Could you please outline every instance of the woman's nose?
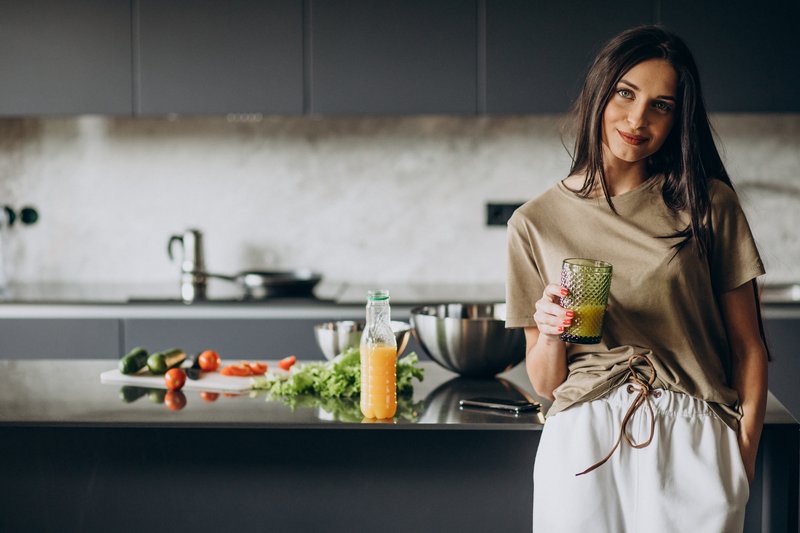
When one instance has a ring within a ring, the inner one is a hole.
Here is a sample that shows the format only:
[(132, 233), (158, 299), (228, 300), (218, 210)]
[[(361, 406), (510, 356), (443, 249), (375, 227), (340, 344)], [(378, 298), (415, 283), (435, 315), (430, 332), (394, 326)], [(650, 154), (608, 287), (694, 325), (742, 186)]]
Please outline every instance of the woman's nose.
[(647, 125), (647, 112), (646, 106), (642, 105), (633, 105), (629, 110), (627, 120), (632, 129), (636, 130)]

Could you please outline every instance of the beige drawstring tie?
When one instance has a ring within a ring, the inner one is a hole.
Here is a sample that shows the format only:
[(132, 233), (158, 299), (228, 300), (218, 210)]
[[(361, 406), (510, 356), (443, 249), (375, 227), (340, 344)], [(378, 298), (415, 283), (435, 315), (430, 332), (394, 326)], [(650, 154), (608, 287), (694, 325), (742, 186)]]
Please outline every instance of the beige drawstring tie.
[[(632, 381), (627, 386), (627, 391), (631, 394), (637, 390), (633, 385), (638, 385), (638, 393), (623, 418), (618, 438), (611, 450), (605, 457), (576, 476), (582, 475), (590, 472), (601, 466), (609, 460), (620, 445), (623, 439), (633, 448), (640, 449), (649, 445), (654, 437), (655, 427), (655, 414), (650, 400), (650, 396), (660, 397), (661, 392), (652, 388), (656, 378), (656, 371), (651, 361), (645, 355), (635, 354), (628, 359), (629, 376), (626, 381)], [(647, 440), (637, 444), (628, 435), (626, 429), (627, 425), (638, 408), (645, 402), (650, 414), (650, 434)], [(634, 363), (639, 359), (643, 360), (651, 370), (651, 376), (645, 381), (635, 368)]]

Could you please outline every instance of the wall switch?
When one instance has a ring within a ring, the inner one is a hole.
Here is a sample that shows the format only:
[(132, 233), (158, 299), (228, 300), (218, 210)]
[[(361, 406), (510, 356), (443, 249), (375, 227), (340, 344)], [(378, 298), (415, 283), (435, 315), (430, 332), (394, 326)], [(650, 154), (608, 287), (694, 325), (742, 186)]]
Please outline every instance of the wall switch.
[(490, 203), (492, 202), (486, 204), (486, 222), (487, 226), (505, 226), (515, 210), (523, 204), (523, 202), (517, 203)]

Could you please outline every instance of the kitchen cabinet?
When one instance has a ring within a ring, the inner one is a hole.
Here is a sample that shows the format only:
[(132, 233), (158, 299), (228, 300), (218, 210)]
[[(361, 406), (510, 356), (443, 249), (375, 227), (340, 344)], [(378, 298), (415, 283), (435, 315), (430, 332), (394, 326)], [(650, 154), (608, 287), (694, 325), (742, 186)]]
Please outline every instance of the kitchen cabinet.
[(627, 28), (652, 22), (652, 6), (647, 3), (612, 4), (586, 1), (576, 2), (532, 2), (525, 0), (487, 0), (485, 17), (486, 95), (486, 111), (491, 114), (546, 113), (562, 113), (568, 111), (572, 102), (578, 95), (582, 81), (592, 60), (603, 44), (617, 33)]
[(0, 116), (80, 114), (89, 113), (116, 115), (130, 115), (132, 111), (131, 32), (131, 0), (29, 0), (23, 1), (1, 0), (0, 9)]
[(136, 346), (142, 346), (150, 350), (158, 350), (176, 346), (192, 354), (207, 349), (216, 349), (224, 358), (259, 359), (275, 359), (294, 354), (301, 359), (323, 359), (323, 355), (315, 340), (312, 326), (327, 320), (313, 319), (175, 319), (142, 319), (124, 319), (124, 350), (129, 350)]
[(686, 39), (698, 61), (709, 109), (716, 112), (800, 112), (800, 102), (788, 88), (800, 85), (800, 71), (794, 68), (794, 32), (800, 21), (800, 3), (777, 0), (755, 3), (742, 0), (705, 2), (656, 0), (630, 5), (581, 1), (550, 3), (521, 0), (408, 0), (404, 2), (387, 0), (115, 0), (0, 0), (0, 116), (103, 114), (108, 115), (220, 114), (357, 115), (388, 114), (514, 114), (566, 112), (577, 94), (582, 77), (599, 46), (618, 31), (641, 23), (660, 22)]
[(303, 110), (303, 0), (230, 0), (223, 2), (211, 0), (135, 0), (136, 92), (135, 112), (142, 115), (173, 113), (200, 114), (251, 113), (276, 114), (300, 114)]
[(311, 0), (309, 17), (310, 37), (310, 112), (322, 114), (420, 114), (431, 113), (476, 114), (477, 98), (477, 0), (407, 0), (403, 2), (384, 0)]
[[(508, 416), (491, 412), (459, 409), (458, 399), (474, 396), (516, 397), (533, 392), (523, 367), (517, 367), (499, 380), (460, 379), (431, 363), (425, 364), (425, 380), (415, 383), (409, 415), (392, 423), (365, 423), (346, 403), (317, 405), (300, 402), (290, 405), (261, 393), (210, 399), (196, 391), (182, 391), (186, 401), (182, 409), (172, 410), (155, 396), (123, 396), (119, 386), (100, 383), (98, 376), (114, 362), (106, 361), (0, 361), (0, 455), (11, 458), (0, 471), (0, 500), (10, 512), (0, 513), (0, 531), (147, 531), (154, 524), (170, 523), (170, 531), (185, 532), (252, 529), (267, 518), (271, 531), (529, 532), (531, 527), (534, 462), (542, 428), (538, 415)], [(798, 426), (785, 422), (784, 410), (775, 406), (768, 414), (747, 510), (745, 532), (797, 532)], [(214, 501), (215, 505), (164, 505), (178, 494), (187, 502)], [(136, 496), (137, 508), (148, 512), (131, 511), (130, 496)], [(353, 519), (354, 501), (358, 507), (357, 527)], [(236, 513), (222, 513), (219, 509), (237, 509)]]
[[(360, 314), (349, 317), (326, 318), (248, 319), (156, 319), (140, 318), (123, 320), (123, 354), (137, 346), (142, 346), (150, 350), (164, 349), (174, 346), (182, 348), (191, 354), (207, 349), (216, 349), (224, 358), (263, 359), (276, 359), (293, 354), (304, 360), (325, 359), (314, 335), (314, 325), (331, 320), (364, 320)], [(412, 335), (404, 353), (416, 352), (421, 360), (429, 360)]]
[(797, 29), (800, 24), (800, 1), (768, 0), (761, 2), (752, 2), (744, 0), (721, 0), (698, 2), (691, 0), (672, 0), (668, 2), (659, 2), (661, 12), (660, 21), (684, 38), (694, 54), (698, 64), (709, 111), (717, 112), (800, 112), (800, 103), (794, 90), (800, 83), (800, 72), (793, 66), (797, 61)]
[(798, 387), (798, 378), (800, 374), (800, 318), (768, 318), (765, 324), (765, 329), (772, 358), (769, 368), (769, 388), (796, 419), (800, 421), (800, 387)]
[(14, 359), (53, 358), (60, 359), (77, 358), (81, 359), (114, 357), (120, 350), (120, 321), (115, 319), (97, 318), (10, 318), (0, 320), (0, 359)]

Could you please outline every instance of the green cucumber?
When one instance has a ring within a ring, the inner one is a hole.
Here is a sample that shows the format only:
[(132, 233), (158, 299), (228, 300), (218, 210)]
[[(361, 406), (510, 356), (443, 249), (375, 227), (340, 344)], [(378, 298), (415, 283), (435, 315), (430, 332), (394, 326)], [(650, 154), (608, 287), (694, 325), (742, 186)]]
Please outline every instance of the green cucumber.
[(136, 347), (120, 359), (119, 364), (119, 369), (122, 374), (134, 374), (146, 366), (148, 355), (147, 350), (141, 347)]
[(147, 366), (151, 373), (156, 374), (164, 374), (170, 369), (179, 366), (187, 357), (185, 352), (178, 348), (175, 348), (152, 354), (147, 358)]

